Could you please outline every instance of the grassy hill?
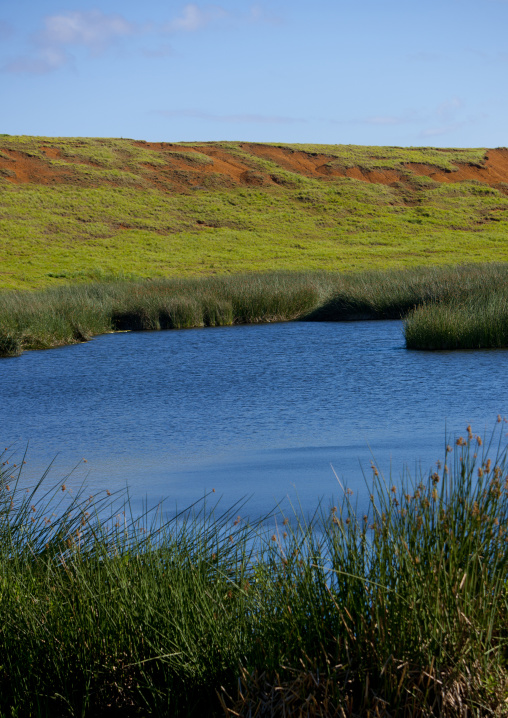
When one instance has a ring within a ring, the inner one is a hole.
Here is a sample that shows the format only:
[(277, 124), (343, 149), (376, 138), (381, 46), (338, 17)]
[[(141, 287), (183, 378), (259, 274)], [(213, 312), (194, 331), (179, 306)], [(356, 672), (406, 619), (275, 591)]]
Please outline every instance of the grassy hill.
[(35, 288), (118, 276), (147, 277), (208, 275), (251, 271), (340, 269), (349, 271), (508, 260), (508, 150), (369, 147), (330, 145), (272, 145), (235, 142), (173, 144), (109, 139), (19, 137), (0, 135), (0, 289)]

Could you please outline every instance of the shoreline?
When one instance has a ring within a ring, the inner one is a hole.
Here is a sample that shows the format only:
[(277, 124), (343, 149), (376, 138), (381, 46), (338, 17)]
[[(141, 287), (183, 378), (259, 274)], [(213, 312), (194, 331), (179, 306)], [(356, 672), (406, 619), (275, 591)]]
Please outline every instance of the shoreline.
[(400, 270), (363, 272), (356, 274), (324, 272), (273, 272), (262, 274), (230, 275), (210, 278), (99, 282), (34, 291), (0, 293), (0, 357), (16, 357), (26, 350), (46, 349), (84, 342), (101, 334), (118, 331), (162, 330), (264, 323), (275, 321), (353, 321), (373, 319), (402, 319), (405, 324), (406, 346), (412, 350), (498, 348), (508, 347), (508, 263), (490, 263)]

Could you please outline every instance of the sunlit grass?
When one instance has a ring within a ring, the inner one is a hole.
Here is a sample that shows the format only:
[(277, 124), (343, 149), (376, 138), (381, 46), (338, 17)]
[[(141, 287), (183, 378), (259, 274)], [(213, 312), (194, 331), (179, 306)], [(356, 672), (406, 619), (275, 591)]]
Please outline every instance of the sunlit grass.
[[(94, 278), (99, 273), (145, 277), (189, 276), (281, 270), (306, 271), (356, 271), (471, 262), (508, 260), (506, 240), (508, 199), (502, 190), (470, 181), (443, 185), (407, 170), (403, 181), (385, 185), (337, 177), (309, 177), (251, 153), (243, 143), (205, 143), (167, 144), (156, 150), (136, 141), (115, 139), (2, 137), (0, 145), (5, 166), (0, 176), (0, 289), (38, 288)], [(481, 164), (484, 150), (440, 150), (433, 148), (379, 148), (339, 146), (305, 146), (299, 149), (329, 153), (330, 161), (349, 166), (401, 167), (409, 162), (427, 162), (453, 173), (454, 162)], [(11, 184), (14, 162), (9, 161), (9, 151), (28, 154), (49, 171), (64, 171), (63, 184)], [(225, 152), (232, 163), (239, 163), (262, 183), (258, 186), (242, 186), (212, 167), (214, 151)]]

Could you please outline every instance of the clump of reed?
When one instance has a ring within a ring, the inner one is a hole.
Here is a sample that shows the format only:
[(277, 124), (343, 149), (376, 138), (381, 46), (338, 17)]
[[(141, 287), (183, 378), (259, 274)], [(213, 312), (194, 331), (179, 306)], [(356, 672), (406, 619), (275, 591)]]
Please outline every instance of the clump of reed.
[(463, 349), (500, 348), (508, 346), (508, 293), (497, 290), (487, 296), (470, 295), (464, 302), (435, 303), (425, 304), (413, 310), (406, 316), (404, 324), (406, 346), (411, 349), (440, 349), (444, 350)]
[(215, 688), (223, 681), (231, 682), (232, 668), (246, 649), (248, 618), (243, 616), (241, 588), (248, 561), (246, 546), (250, 528), (237, 527), (234, 541), (230, 541), (233, 523), (230, 512), (208, 514), (203, 507), (192, 515), (187, 511), (165, 523), (160, 513), (132, 517), (127, 504), (120, 504), (107, 492), (91, 497), (79, 490), (74, 497), (68, 488), (71, 478), (48, 492), (41, 483), (27, 493), (20, 485), (21, 471), (11, 462), (5, 461), (0, 481), (0, 649), (2, 656), (0, 671), (0, 715), (34, 716), (169, 715), (207, 714), (208, 705), (216, 700)]
[[(432, 318), (452, 306), (464, 306), (463, 315), (471, 315), (479, 326), (485, 323), (484, 341), (488, 342), (489, 331), (492, 338), (490, 346), (506, 346), (506, 340), (488, 329), (496, 312), (496, 302), (507, 296), (508, 264), (481, 264), (450, 267), (428, 267), (410, 270), (366, 272), (355, 274), (323, 272), (286, 272), (208, 277), (193, 279), (127, 280), (66, 286), (37, 292), (0, 293), (0, 356), (17, 356), (25, 349), (41, 349), (84, 341), (98, 334), (120, 330), (157, 330), (294, 320), (333, 321), (364, 319), (400, 319), (419, 307), (432, 307)], [(419, 313), (415, 311), (406, 327), (408, 337)], [(419, 348), (437, 348), (429, 338)], [(427, 322), (430, 335), (437, 320)], [(450, 348), (460, 348), (462, 340), (458, 339)], [(407, 346), (417, 346), (410, 339)]]
[(499, 417), (499, 432), (487, 443), (470, 429), (446, 448), (443, 462), (427, 475), (385, 479), (373, 464), (365, 506), (346, 488), (338, 506), (322, 507), (309, 519), (300, 513), (275, 515), (275, 528), (240, 520), (235, 506), (229, 512), (196, 507), (164, 523), (163, 514), (136, 516), (107, 496), (70, 495), (65, 484), (48, 493), (42, 483), (31, 492), (24, 491), (20, 471), (5, 455), (0, 486), (0, 655), (0, 714), (22, 716), (180, 715), (337, 716), (501, 716), (508, 697), (508, 472), (503, 420)]

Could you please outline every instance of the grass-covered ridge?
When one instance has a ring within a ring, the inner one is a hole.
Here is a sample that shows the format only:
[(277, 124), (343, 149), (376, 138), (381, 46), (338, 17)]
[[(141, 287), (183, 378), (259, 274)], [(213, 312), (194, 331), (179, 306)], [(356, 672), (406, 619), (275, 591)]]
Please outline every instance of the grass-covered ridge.
[(17, 356), (27, 349), (43, 349), (85, 341), (96, 335), (117, 330), (164, 330), (292, 320), (333, 321), (368, 319), (405, 319), (406, 342), (409, 348), (424, 349), (508, 347), (508, 264), (472, 264), (455, 267), (426, 267), (410, 270), (366, 272), (353, 274), (325, 272), (288, 272), (142, 281), (129, 280), (80, 284), (30, 292), (5, 292), (0, 294), (0, 356)]
[(448, 149), (443, 149), (428, 147), (388, 147), (345, 145), (289, 144), (277, 144), (276, 146), (296, 151), (300, 151), (312, 154), (321, 154), (330, 156), (331, 162), (346, 167), (357, 167), (365, 169), (372, 169), (376, 168), (391, 169), (403, 167), (409, 163), (426, 164), (448, 171), (457, 170), (457, 165), (466, 164), (483, 167), (486, 148)]
[(0, 136), (0, 290), (46, 287), (107, 276), (163, 277), (275, 271), (365, 270), (507, 260), (508, 150), (442, 150), (434, 148), (381, 148), (346, 146), (278, 146), (247, 143), (149, 143), (118, 139), (18, 137)]
[(51, 489), (45, 480), (32, 491), (25, 492), (22, 460), (4, 453), (0, 470), (0, 714), (11, 716), (169, 716), (308, 715), (313, 717), (392, 715), (408, 717), (504, 716), (508, 694), (508, 472), (504, 421), (499, 417), (499, 431), (487, 442), (469, 428), (445, 449), (441, 463), (428, 475), (383, 478), (374, 465), (360, 506), (347, 487), (338, 506), (324, 504), (312, 520), (300, 515), (278, 515), (275, 531), (242, 520), (243, 507), (196, 511), (165, 523), (157, 516), (130, 516), (128, 505), (109, 504), (115, 497), (76, 495), (70, 489), (72, 479)]

